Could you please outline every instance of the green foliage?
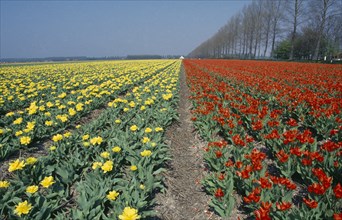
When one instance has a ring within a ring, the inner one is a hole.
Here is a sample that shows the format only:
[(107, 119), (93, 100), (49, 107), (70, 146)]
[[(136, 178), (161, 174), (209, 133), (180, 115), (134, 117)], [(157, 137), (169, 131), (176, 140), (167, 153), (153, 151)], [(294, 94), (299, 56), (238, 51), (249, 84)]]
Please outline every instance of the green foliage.
[(274, 52), (274, 53), (276, 57), (276, 58), (281, 59), (289, 59), (289, 56), (291, 48), (291, 42), (288, 40), (283, 40), (285, 41), (281, 41)]

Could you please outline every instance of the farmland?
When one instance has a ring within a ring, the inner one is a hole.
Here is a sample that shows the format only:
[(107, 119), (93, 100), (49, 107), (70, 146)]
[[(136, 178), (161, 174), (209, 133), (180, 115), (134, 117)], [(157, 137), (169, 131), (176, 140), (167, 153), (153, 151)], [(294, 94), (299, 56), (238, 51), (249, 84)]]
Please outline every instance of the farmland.
[[(341, 172), (341, 153), (342, 141), (341, 137), (342, 71), (341, 66), (311, 64), (246, 61), (186, 60), (184, 64), (188, 78), (193, 106), (192, 112), (194, 125), (208, 143), (204, 157), (211, 173), (202, 182), (208, 193), (212, 195), (211, 206), (222, 216), (228, 217), (237, 206), (247, 217), (259, 219), (341, 219)], [(241, 198), (240, 204), (236, 204), (236, 198)]]
[[(163, 171), (162, 164), (166, 159), (166, 146), (163, 141), (164, 128), (169, 125), (176, 116), (178, 77), (181, 61), (142, 61), (124, 62), (104, 62), (2, 67), (1, 72), (1, 122), (0, 138), (1, 148), (0, 219), (14, 219), (18, 218), (29, 219), (127, 219), (127, 216), (145, 218), (151, 215), (150, 210), (152, 192), (162, 186), (158, 174)], [(102, 108), (98, 114), (84, 121), (82, 117)], [(37, 145), (44, 145), (43, 153), (36, 154)]]
[[(341, 219), (342, 177), (342, 131), (342, 65), (226, 60), (187, 60), (110, 61), (1, 66), (0, 72), (0, 219), (152, 219), (156, 214), (159, 219), (239, 219)], [(158, 193), (164, 192), (163, 199), (155, 198)], [(164, 210), (158, 209), (163, 204)]]

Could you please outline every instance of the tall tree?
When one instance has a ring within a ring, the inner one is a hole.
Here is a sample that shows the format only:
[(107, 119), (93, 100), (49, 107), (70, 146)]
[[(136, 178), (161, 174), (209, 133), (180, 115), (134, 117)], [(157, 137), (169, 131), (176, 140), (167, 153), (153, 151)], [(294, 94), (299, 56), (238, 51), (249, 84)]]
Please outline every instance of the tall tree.
[(290, 60), (293, 60), (294, 54), (295, 43), (297, 32), (298, 26), (304, 21), (303, 16), (305, 12), (304, 10), (305, 6), (304, 1), (306, 0), (296, 0), (292, 1), (289, 1), (288, 7), (289, 6), (287, 11), (289, 16), (289, 22), (290, 22), (292, 27), (291, 40), (291, 47), (289, 57)]
[(262, 19), (263, 27), (264, 41), (265, 39), (264, 46), (264, 51), (263, 56), (266, 57), (266, 55), (268, 47), (270, 35), (271, 28), (271, 24), (272, 14), (270, 10), (268, 10), (268, 1), (263, 1), (263, 14)]
[(255, 41), (254, 46), (254, 51), (253, 56), (256, 57), (257, 51), (258, 46), (259, 46), (261, 41), (262, 27), (262, 20), (263, 4), (261, 0), (259, 0), (254, 2), (253, 1), (252, 7), (253, 5), (253, 16), (255, 32), (255, 38), (254, 36)]
[(313, 57), (313, 60), (317, 60), (319, 59), (320, 51), (320, 45), (326, 28), (327, 18), (332, 17), (337, 13), (334, 8), (334, 5), (338, 4), (336, 0), (310, 0), (312, 1), (310, 4), (313, 15), (314, 23), (317, 24), (318, 28), (318, 37)]
[(277, 0), (268, 0), (269, 4), (268, 4), (270, 8), (269, 8), (271, 15), (271, 19), (272, 35), (271, 54), (272, 58), (274, 56), (275, 44), (277, 35), (279, 32), (279, 26), (280, 22), (283, 17), (283, 10), (282, 12), (283, 1)]
[[(289, 59), (300, 58), (306, 59), (311, 58), (317, 59), (323, 52), (331, 56), (342, 50), (342, 0), (253, 0), (250, 4), (246, 5), (237, 15), (230, 18), (224, 26), (210, 38), (194, 49), (189, 55), (196, 57), (206, 57), (221, 58), (239, 55), (240, 58), (254, 58), (261, 55), (266, 56), (270, 50), (270, 56), (274, 58), (276, 46), (283, 37), (287, 42), (286, 46), (290, 45)], [(302, 42), (305, 47), (300, 46), (297, 42)], [(306, 49), (304, 53), (298, 50)], [(282, 49), (282, 55), (286, 51)]]

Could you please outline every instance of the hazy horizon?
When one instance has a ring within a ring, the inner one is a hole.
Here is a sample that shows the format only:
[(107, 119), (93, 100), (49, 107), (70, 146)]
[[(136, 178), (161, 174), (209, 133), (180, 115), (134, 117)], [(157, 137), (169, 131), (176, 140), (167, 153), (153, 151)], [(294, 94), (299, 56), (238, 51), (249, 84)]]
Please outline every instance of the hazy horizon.
[(201, 43), (213, 35), (227, 22), (230, 17), (234, 15), (250, 2), (249, 0), (239, 1), (235, 0), (225, 1), (91, 1), (1, 1), (0, 42), (0, 58), (28, 58), (85, 56), (90, 57), (123, 56), (137, 54), (180, 55), (186, 55)]

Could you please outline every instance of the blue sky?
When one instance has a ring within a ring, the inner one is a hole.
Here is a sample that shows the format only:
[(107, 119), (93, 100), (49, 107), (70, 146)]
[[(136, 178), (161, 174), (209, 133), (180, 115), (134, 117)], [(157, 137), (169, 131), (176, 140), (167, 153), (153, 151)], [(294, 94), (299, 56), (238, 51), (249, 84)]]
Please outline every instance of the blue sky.
[(0, 0), (0, 58), (25, 58), (59, 56), (123, 56), (133, 54), (185, 55), (211, 36), (234, 15), (251, 1), (248, 0), (202, 1), (88, 1), (34, 1)]

